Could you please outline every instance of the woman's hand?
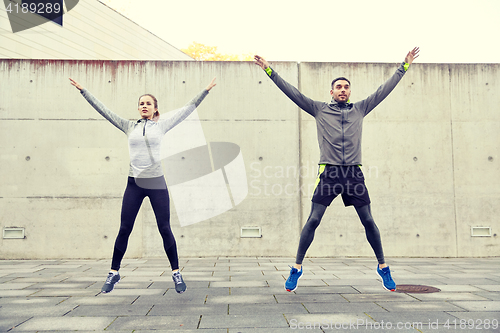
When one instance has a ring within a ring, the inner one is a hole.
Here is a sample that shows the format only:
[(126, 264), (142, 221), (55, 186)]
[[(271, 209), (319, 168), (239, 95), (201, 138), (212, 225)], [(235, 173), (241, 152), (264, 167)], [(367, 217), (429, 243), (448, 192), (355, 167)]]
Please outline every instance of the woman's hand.
[(77, 88), (77, 89), (81, 91), (83, 89), (84, 89), (80, 84), (71, 78), (69, 78), (71, 84)]
[(215, 86), (216, 86), (215, 80), (216, 80), (215, 76), (207, 87), (206, 90), (209, 91)]

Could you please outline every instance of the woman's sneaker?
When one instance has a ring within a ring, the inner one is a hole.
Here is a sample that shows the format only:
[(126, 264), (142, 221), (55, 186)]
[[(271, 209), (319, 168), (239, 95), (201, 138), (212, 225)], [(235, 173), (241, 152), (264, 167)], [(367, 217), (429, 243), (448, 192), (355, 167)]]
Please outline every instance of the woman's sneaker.
[(291, 267), (290, 274), (288, 278), (285, 283), (285, 290), (289, 292), (294, 292), (297, 288), (298, 280), (299, 280), (303, 273), (302, 266), (300, 270), (300, 271), (294, 267)]
[(380, 269), (378, 265), (377, 267), (377, 271), (378, 275), (382, 278), (382, 282), (383, 286), (386, 290), (393, 291), (397, 290), (396, 289), (396, 284), (393, 280), (391, 276), (390, 270), (388, 266), (382, 269)]
[(117, 283), (120, 282), (121, 279), (119, 274), (117, 271), (116, 273), (110, 272), (107, 277), (106, 281), (101, 290), (102, 293), (108, 293), (112, 291)]
[(177, 293), (183, 293), (186, 289), (186, 285), (183, 280), (181, 273), (178, 271), (172, 274), (172, 276), (173, 280), (175, 284), (175, 289)]

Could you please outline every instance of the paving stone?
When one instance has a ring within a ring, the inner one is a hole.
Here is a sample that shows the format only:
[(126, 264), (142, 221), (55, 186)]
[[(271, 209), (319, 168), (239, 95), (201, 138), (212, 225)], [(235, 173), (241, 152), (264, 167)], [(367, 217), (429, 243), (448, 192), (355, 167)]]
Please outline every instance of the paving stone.
[(312, 294), (306, 295), (298, 294), (288, 293), (286, 294), (274, 295), (278, 303), (297, 303), (318, 302), (348, 302), (345, 298), (338, 294)]
[(254, 315), (277, 314), (275, 313), (282, 314), (293, 313), (297, 314), (304, 313), (308, 313), (306, 309), (303, 305), (299, 303), (295, 304), (264, 304), (229, 304), (229, 315)]
[(25, 289), (29, 287), (34, 285), (34, 283), (19, 283), (11, 282), (8, 282), (4, 283), (0, 283), (0, 290), (18, 290)]
[(339, 285), (349, 286), (356, 285), (380, 285), (379, 281), (375, 279), (352, 279), (348, 280), (334, 279), (325, 279), (323, 280), (328, 286)]
[(93, 284), (94, 283), (74, 283), (58, 282), (55, 282), (51, 283), (37, 283), (33, 284), (30, 286), (26, 287), (26, 289), (83, 289), (87, 288)]
[(306, 302), (302, 303), (306, 309), (312, 314), (327, 313), (359, 313), (368, 312), (386, 312), (388, 311), (374, 303), (358, 303), (336, 302)]
[(468, 293), (438, 292), (436, 293), (432, 293), (424, 294), (426, 293), (412, 294), (407, 294), (417, 299), (423, 301), (435, 301), (439, 300), (446, 301), (483, 301), (488, 300), (474, 293)]
[(24, 315), (26, 316), (12, 317), (5, 317), (1, 316), (0, 319), (0, 332), (7, 332), (16, 327), (20, 325), (24, 322), (25, 322), (31, 318), (31, 316), (28, 316)]
[[(121, 296), (136, 295), (136, 296), (143, 295), (159, 295), (163, 294), (166, 290), (156, 289), (130, 289), (120, 288), (120, 287), (119, 283), (112, 292), (113, 294), (117, 296)], [(99, 290), (100, 292), (100, 287)]]
[(66, 299), (63, 303), (70, 304), (74, 306), (81, 305), (112, 305), (110, 306), (119, 305), (129, 305), (133, 303), (139, 296), (119, 296), (112, 294), (101, 294), (97, 296), (91, 297), (71, 297)]
[(276, 304), (276, 300), (273, 295), (269, 295), (263, 294), (265, 295), (240, 295), (218, 296), (208, 296), (206, 300), (206, 304), (246, 304), (263, 303), (267, 303)]
[(38, 305), (49, 306), (56, 305), (68, 299), (68, 297), (5, 297), (0, 299), (0, 306), (18, 305), (29, 306), (34, 305)]
[(477, 312), (482, 311), (489, 311), (487, 312), (495, 311), (499, 311), (500, 313), (500, 301), (452, 301), (451, 303), (469, 311)]
[(49, 330), (64, 331), (87, 330), (103, 330), (112, 323), (115, 317), (91, 317), (87, 318), (83, 317), (61, 317), (57, 318), (47, 317), (40, 317), (36, 318), (33, 318), (18, 326), (13, 332), (20, 331), (42, 331)]
[[(180, 330), (181, 329), (167, 330), (159, 330), (153, 329), (155, 330), (134, 330), (133, 333), (173, 333), (181, 331), (183, 333), (227, 333), (227, 329), (197, 330), (199, 329), (193, 330), (188, 330), (184, 329)], [(130, 331), (113, 331), (113, 333), (118, 332), (125, 332), (130, 333)]]
[(438, 321), (439, 322), (446, 322), (446, 320), (452, 320), (456, 318), (449, 314), (445, 312), (437, 311), (407, 311), (405, 312), (374, 312), (369, 314), (371, 318), (380, 323), (383, 321), (385, 323), (392, 323), (393, 327), (397, 327), (397, 323), (404, 323), (402, 324), (410, 323), (414, 324), (414, 327), (418, 327), (417, 323), (424, 327), (430, 323)]
[(226, 282), (212, 282), (210, 283), (210, 287), (232, 287), (230, 288), (243, 287), (245, 288), (250, 287), (268, 287), (268, 284), (264, 281), (230, 281)]
[(184, 315), (188, 314), (193, 315), (226, 315), (228, 314), (228, 305), (224, 304), (211, 304), (195, 305), (183, 303), (174, 303), (170, 304), (158, 304), (154, 305), (148, 314), (148, 316), (163, 316)]
[(441, 290), (441, 292), (478, 292), (483, 291), (485, 290), (478, 287), (477, 287), (469, 285), (433, 285), (431, 286)]
[(386, 292), (382, 294), (342, 294), (349, 302), (369, 302), (390, 301), (399, 301), (418, 302), (415, 298), (405, 294), (392, 292)]
[(475, 295), (491, 300), (496, 301), (500, 301), (500, 292), (488, 292), (484, 291), (486, 292), (474, 292)]
[(282, 314), (272, 314), (270, 315), (210, 315), (202, 316), (199, 327), (200, 329), (215, 328), (265, 328), (272, 332), (274, 328), (288, 328), (288, 324), (285, 318)]
[(26, 289), (22, 290), (0, 290), (0, 298), (5, 297), (26, 297), (32, 295), (33, 295), (39, 291), (40, 290), (32, 289)]
[(143, 306), (132, 304), (134, 305), (111, 305), (107, 304), (105, 305), (81, 305), (77, 307), (70, 312), (65, 316), (70, 317), (98, 317), (103, 315), (116, 317), (119, 316), (143, 316), (147, 315), (151, 308)]
[(428, 311), (461, 311), (462, 309), (450, 303), (446, 302), (380, 302), (380, 301), (376, 303), (381, 307), (385, 309), (390, 312), (416, 311), (421, 311), (419, 312)]
[(203, 294), (194, 294), (186, 292), (182, 294), (178, 294), (174, 292), (170, 294), (168, 293), (164, 295), (153, 295), (155, 296), (145, 295), (141, 296), (136, 299), (133, 304), (152, 307), (154, 305), (169, 305), (173, 304), (198, 305), (204, 305), (206, 302), (207, 296)]
[(500, 284), (497, 284), (493, 285), (478, 285), (476, 286), (477, 288), (485, 290), (490, 291), (500, 292)]
[[(96, 293), (100, 292), (100, 287), (98, 291), (89, 289), (52, 289), (34, 290), (28, 289), (25, 291), (32, 291), (31, 296), (42, 297), (50, 297), (57, 296), (61, 297), (62, 296), (67, 297), (78, 296), (85, 297), (92, 296), (96, 295)], [(0, 294), (1, 296), (1, 291)]]
[(443, 284), (464, 285), (471, 285), (480, 287), (483, 285), (492, 285), (496, 284), (494, 280), (486, 278), (475, 278), (471, 279), (461, 278), (452, 278), (448, 279), (444, 278), (441, 279), (437, 277), (435, 278), (442, 283), (439, 284)]
[(286, 315), (286, 319), (290, 325), (290, 329), (295, 330), (301, 330), (300, 328), (303, 327), (302, 330), (307, 330), (308, 331), (313, 328), (317, 329), (321, 328), (326, 331), (331, 330), (343, 330), (342, 323), (345, 327), (349, 327), (349, 325), (358, 324), (358, 326), (364, 328), (364, 324), (368, 321), (373, 322), (365, 313), (359, 312), (357, 313), (354, 312), (350, 313), (333, 313), (311, 314), (298, 314)]
[(126, 330), (153, 330), (156, 328), (168, 329), (176, 331), (187, 329), (197, 329), (201, 316), (191, 315), (189, 316), (136, 316), (118, 317), (107, 329), (107, 331)]
[(28, 316), (43, 317), (60, 317), (73, 310), (74, 306), (70, 304), (61, 304), (49, 306), (49, 305), (42, 303), (37, 304), (13, 304), (3, 305), (0, 309), (0, 318), (24, 317)]
[(459, 319), (458, 321), (456, 322), (460, 323), (459, 320), (463, 320), (467, 321), (471, 320), (475, 320), (476, 327), (482, 324), (483, 328), (486, 328), (485, 324), (487, 324), (485, 320), (489, 320), (488, 324), (491, 324), (493, 320), (497, 320), (497, 332), (500, 331), (500, 311), (482, 311), (478, 312), (472, 311), (466, 311), (462, 312), (447, 312), (450, 314)]
[[(235, 328), (230, 328), (227, 332), (230, 333), (269, 333), (269, 329), (267, 328), (239, 328), (233, 329)], [(290, 333), (290, 328), (286, 327), (288, 328), (274, 328), (272, 329), (272, 333)], [(313, 329), (306, 331), (309, 332), (324, 332), (320, 329)], [(205, 333), (204, 329), (201, 333)], [(226, 333), (226, 329), (224, 332)]]
[[(293, 292), (296, 294), (300, 294), (298, 295), (307, 294), (334, 294), (355, 293), (359, 293), (359, 291), (355, 289), (351, 286), (331, 286), (323, 287), (325, 286), (312, 287), (302, 286), (302, 285)], [(380, 292), (380, 288), (377, 288), (378, 292)]]
[[(232, 296), (241, 295), (271, 295), (282, 294), (287, 293), (284, 288), (283, 283), (277, 287), (273, 287), (253, 288), (228, 288), (229, 293), (227, 294)], [(209, 288), (212, 289), (214, 288)]]

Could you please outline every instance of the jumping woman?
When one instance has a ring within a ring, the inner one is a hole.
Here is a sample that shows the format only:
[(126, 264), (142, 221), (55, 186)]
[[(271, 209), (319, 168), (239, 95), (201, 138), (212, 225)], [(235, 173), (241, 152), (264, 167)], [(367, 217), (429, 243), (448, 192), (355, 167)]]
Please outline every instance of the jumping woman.
[(70, 78), (71, 84), (77, 88), (85, 99), (106, 119), (127, 135), (129, 145), (130, 165), (128, 181), (123, 198), (121, 213), (121, 225), (114, 247), (111, 269), (101, 291), (103, 293), (109, 293), (120, 280), (119, 270), (122, 259), (125, 253), (130, 235), (137, 215), (144, 198), (149, 197), (163, 241), (164, 248), (170, 263), (176, 292), (181, 293), (187, 290), (179, 269), (177, 249), (175, 239), (170, 227), (169, 195), (162, 169), (160, 157), (160, 144), (164, 135), (190, 115), (203, 100), (215, 85), (215, 77), (207, 87), (187, 104), (176, 112), (174, 116), (168, 119), (160, 119), (157, 100), (153, 95), (147, 94), (140, 96), (138, 103), (138, 110), (141, 118), (135, 122), (123, 118), (112, 112), (77, 82)]

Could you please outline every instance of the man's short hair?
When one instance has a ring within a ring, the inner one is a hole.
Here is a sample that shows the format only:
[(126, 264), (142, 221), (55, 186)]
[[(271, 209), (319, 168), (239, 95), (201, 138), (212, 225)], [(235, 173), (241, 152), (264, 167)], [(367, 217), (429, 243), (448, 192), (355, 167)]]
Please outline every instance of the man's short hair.
[(350, 82), (347, 78), (343, 77), (339, 77), (333, 80), (331, 86), (333, 90), (334, 86), (334, 85), (336, 81), (343, 80), (347, 81), (349, 84), (350, 86)]

